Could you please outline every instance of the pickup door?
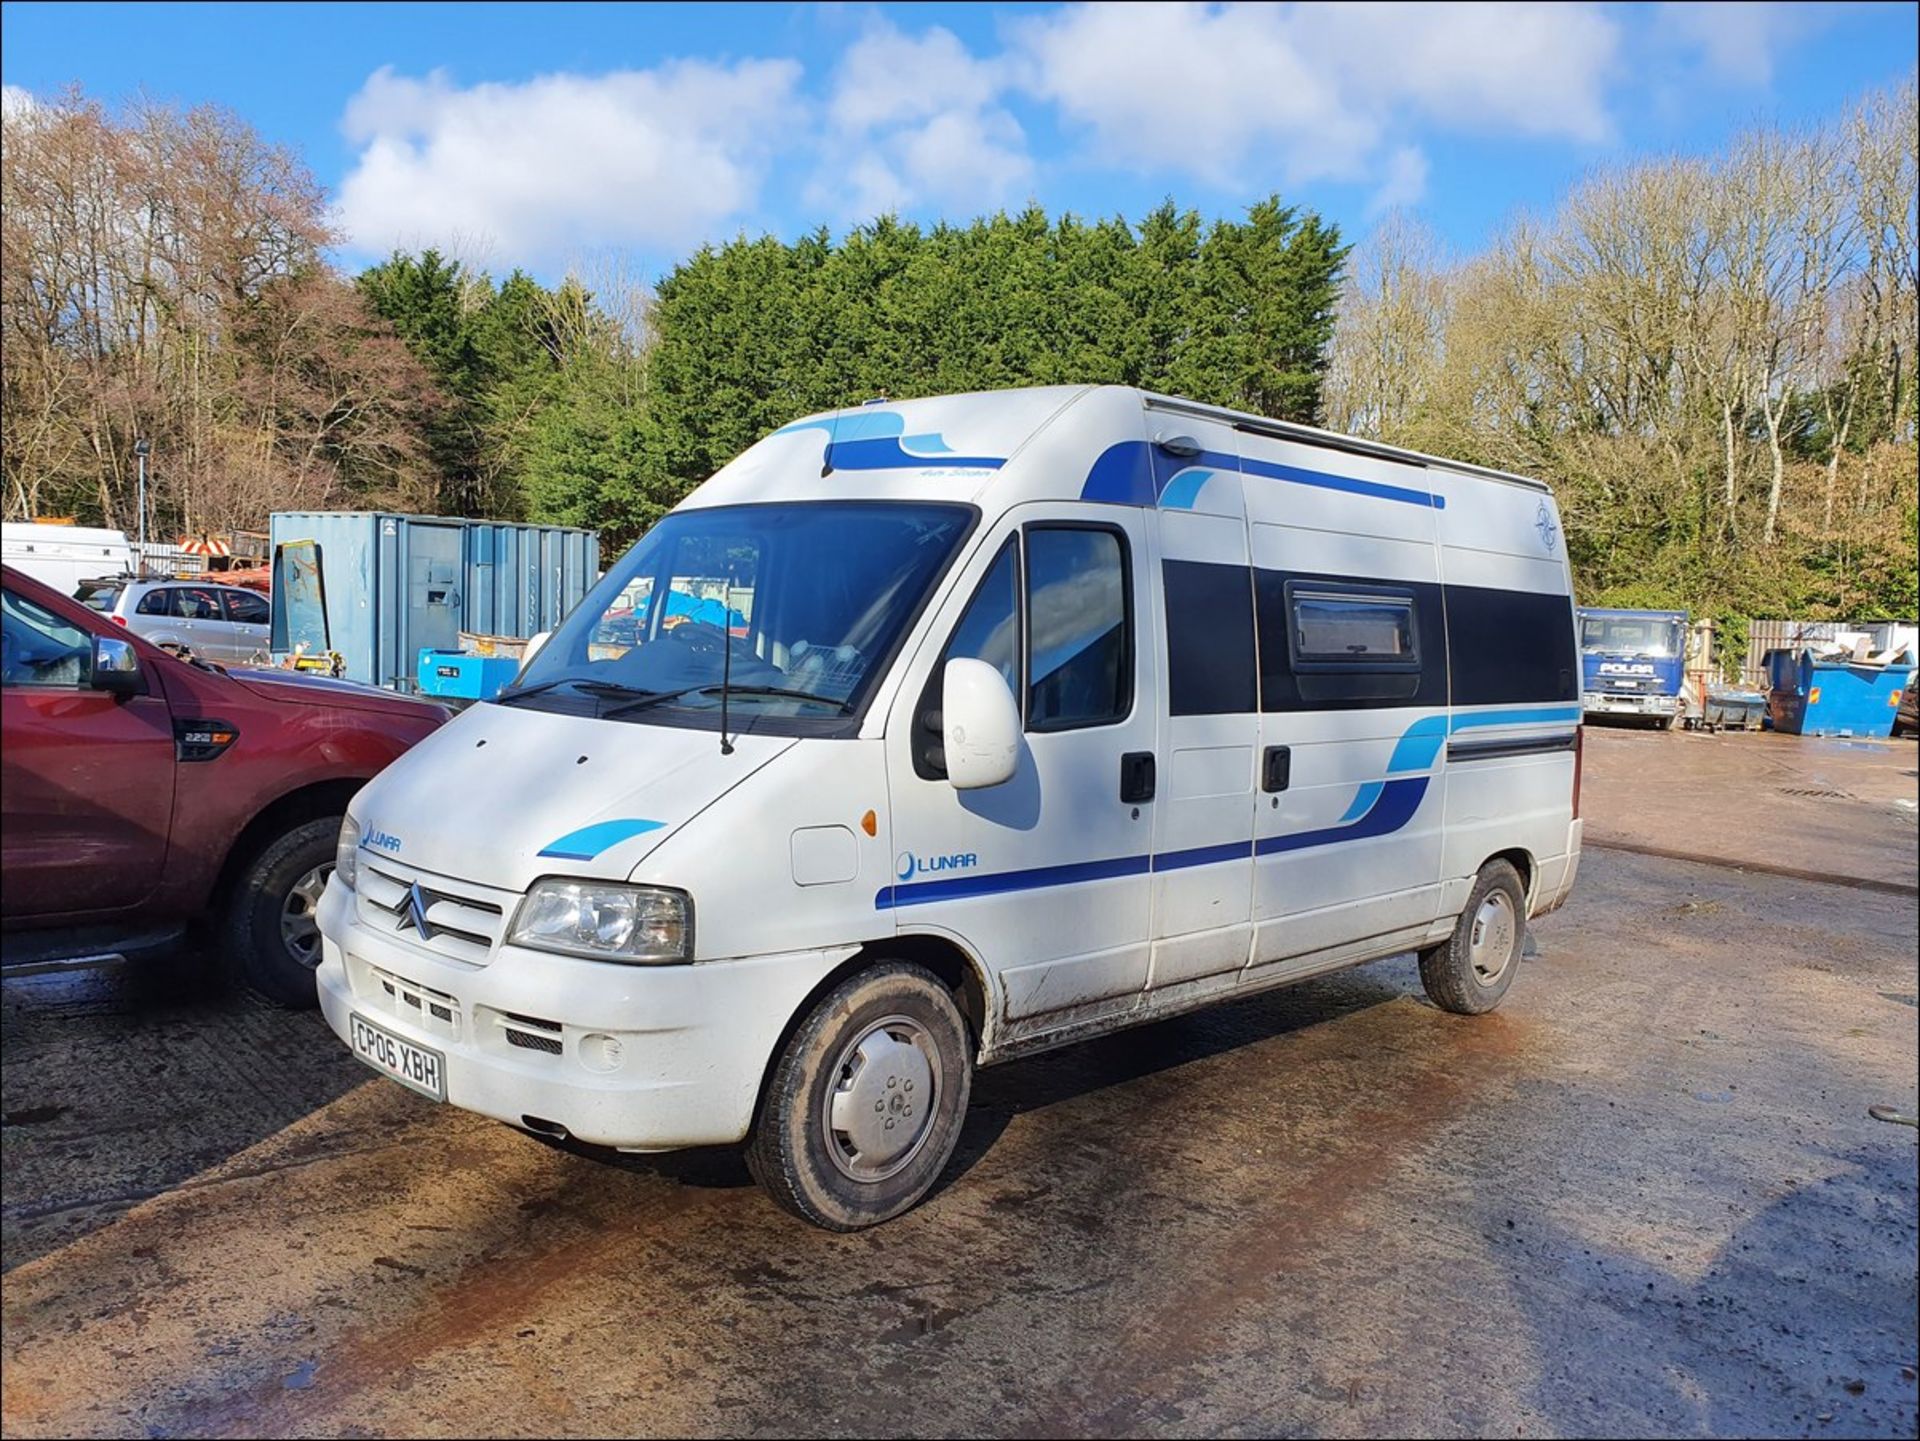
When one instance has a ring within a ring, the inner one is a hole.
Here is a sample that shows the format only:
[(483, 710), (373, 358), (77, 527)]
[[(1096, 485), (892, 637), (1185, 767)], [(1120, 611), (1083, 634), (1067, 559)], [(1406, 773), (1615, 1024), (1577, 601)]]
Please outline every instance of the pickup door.
[(108, 916), (145, 903), (161, 879), (167, 853), (173, 800), (175, 749), (170, 712), (155, 676), (145, 676), (149, 693), (122, 698), (91, 687), (93, 632), (8, 587), (0, 607), (4, 625), (4, 659), (0, 661), (0, 790), (4, 795), (4, 826), (0, 826), (0, 911), (9, 920), (31, 916)]

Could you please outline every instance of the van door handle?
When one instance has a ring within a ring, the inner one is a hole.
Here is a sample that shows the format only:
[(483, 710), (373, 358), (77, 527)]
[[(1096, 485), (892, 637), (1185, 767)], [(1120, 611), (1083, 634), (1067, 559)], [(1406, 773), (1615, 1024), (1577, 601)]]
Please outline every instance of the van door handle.
[(1290, 746), (1269, 746), (1263, 752), (1262, 775), (1262, 789), (1266, 792), (1273, 793), (1286, 790), (1290, 783)]
[(1124, 753), (1121, 759), (1120, 799), (1129, 805), (1153, 801), (1156, 787), (1155, 758), (1152, 752)]

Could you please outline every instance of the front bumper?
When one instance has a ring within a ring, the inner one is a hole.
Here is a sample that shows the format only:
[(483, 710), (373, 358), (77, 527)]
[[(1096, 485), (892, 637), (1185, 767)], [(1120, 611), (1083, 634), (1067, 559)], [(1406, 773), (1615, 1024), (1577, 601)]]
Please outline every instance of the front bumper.
[(1608, 714), (1675, 715), (1678, 709), (1678, 697), (1672, 695), (1605, 692), (1585, 692), (1582, 698), (1583, 710), (1588, 713)]
[(330, 881), (318, 911), (324, 953), (316, 975), (321, 1010), (344, 1043), (351, 1012), (444, 1055), (448, 1100), (452, 1104), (517, 1126), (551, 1133), (556, 1127), (581, 1141), (642, 1151), (739, 1142), (747, 1133), (767, 1065), (796, 1010), (853, 948), (810, 951), (673, 966), (625, 966), (499, 945), (485, 966), (448, 959), (370, 925), (358, 915), (352, 891)]

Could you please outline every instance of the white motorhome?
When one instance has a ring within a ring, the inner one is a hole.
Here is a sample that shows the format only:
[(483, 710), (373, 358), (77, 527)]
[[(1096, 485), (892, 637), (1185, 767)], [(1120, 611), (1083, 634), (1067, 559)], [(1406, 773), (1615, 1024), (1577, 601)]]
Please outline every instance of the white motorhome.
[(84, 581), (99, 577), (129, 574), (133, 571), (134, 549), (123, 532), (109, 529), (29, 522), (4, 522), (0, 524), (0, 550), (6, 563), (66, 596), (72, 596)]
[(496, 701), (465, 711), (359, 792), (320, 909), (319, 997), (331, 1025), (363, 1060), (423, 1093), (539, 1133), (642, 1152), (745, 1140), (751, 1169), (781, 1205), (820, 1225), (849, 1230), (899, 1214), (927, 1192), (953, 1152), (975, 1067), (1397, 953), (1417, 950), (1427, 994), (1452, 1012), (1488, 1011), (1513, 981), (1528, 918), (1558, 906), (1572, 887), (1579, 850), (1580, 678), (1570, 580), (1554, 499), (1538, 482), (1131, 389), (1079, 386), (882, 403), (800, 420), (764, 438), (702, 485), (615, 564)]

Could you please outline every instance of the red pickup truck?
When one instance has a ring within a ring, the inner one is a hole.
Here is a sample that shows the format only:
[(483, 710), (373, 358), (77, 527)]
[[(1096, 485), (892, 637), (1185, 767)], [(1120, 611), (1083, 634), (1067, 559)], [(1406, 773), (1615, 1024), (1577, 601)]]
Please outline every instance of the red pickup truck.
[(335, 862), (338, 833), (348, 800), (361, 785), (447, 718), (442, 706), (368, 687), (280, 670), (221, 667), (171, 655), (11, 568), (0, 568), (0, 919), (8, 969), (133, 950), (175, 937), (192, 921), (211, 921), (230, 975), (282, 1005), (313, 1005), (320, 940), (313, 912)]

